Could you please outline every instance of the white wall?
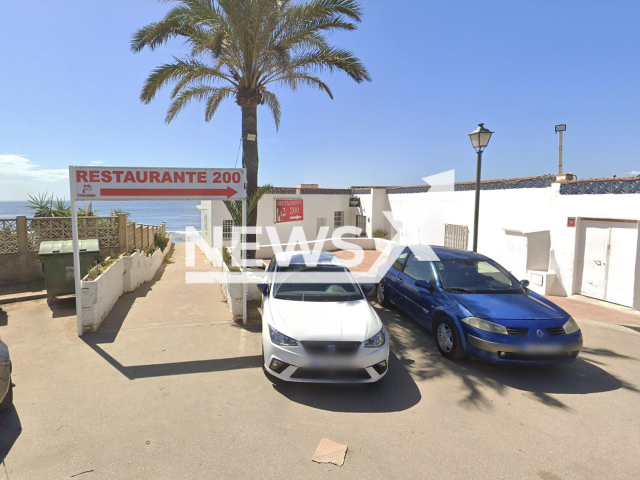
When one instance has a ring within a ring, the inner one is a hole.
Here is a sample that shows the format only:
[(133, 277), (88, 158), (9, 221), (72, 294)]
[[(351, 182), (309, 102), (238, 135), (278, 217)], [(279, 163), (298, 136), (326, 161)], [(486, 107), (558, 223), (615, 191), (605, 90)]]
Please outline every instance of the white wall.
[[(524, 278), (531, 266), (539, 268), (543, 262), (540, 248), (549, 248), (548, 271), (557, 273), (557, 281), (552, 293), (558, 295), (570, 295), (580, 292), (575, 280), (575, 267), (578, 253), (576, 233), (579, 227), (580, 218), (601, 218), (627, 220), (640, 220), (640, 195), (629, 194), (569, 195), (560, 195), (557, 183), (548, 188), (481, 190), (480, 204), (478, 251), (496, 260), (518, 276)], [(400, 242), (443, 245), (445, 223), (469, 226), (469, 245), (471, 249), (473, 233), (474, 191), (459, 192), (434, 192), (388, 195), (394, 218), (403, 222), (403, 229), (400, 233)], [(576, 227), (567, 227), (567, 217), (577, 217)], [(640, 281), (636, 279), (636, 297), (640, 299)], [(531, 241), (537, 244), (535, 248), (530, 248)], [(511, 230), (510, 235), (504, 230)]]
[[(570, 295), (580, 292), (576, 283), (577, 239), (581, 218), (640, 220), (640, 194), (560, 195), (558, 182), (549, 187), (491, 190), (481, 190), (480, 203), (478, 251), (496, 260), (520, 278), (531, 278), (532, 272), (547, 270), (552, 289), (545, 288), (539, 291), (559, 295)], [(443, 245), (445, 224), (463, 225), (469, 227), (469, 248), (472, 248), (475, 191), (406, 193), (390, 194), (383, 188), (372, 188), (370, 194), (354, 194), (361, 199), (361, 208), (348, 207), (349, 194), (331, 195), (265, 195), (259, 205), (258, 226), (275, 225), (275, 199), (303, 198), (304, 202), (304, 221), (276, 224), (281, 243), (288, 242), (293, 226), (303, 226), (307, 239), (316, 239), (318, 217), (324, 217), (329, 227), (329, 238), (333, 235), (333, 211), (345, 211), (345, 225), (355, 225), (355, 216), (361, 213), (370, 219), (366, 226), (368, 238), (378, 227), (387, 230), (390, 240), (398, 233), (397, 241), (408, 244), (414, 243)], [(222, 219), (231, 218), (221, 202), (202, 202), (210, 207), (209, 228), (222, 225)], [(640, 264), (638, 264), (635, 288), (636, 295), (635, 308), (640, 308)], [(258, 238), (259, 244), (266, 245), (272, 243), (264, 232)], [(384, 215), (385, 210), (392, 213), (397, 232)], [(576, 227), (567, 226), (567, 217), (576, 217)], [(266, 249), (258, 257), (265, 258), (272, 253)], [(205, 239), (211, 238), (211, 232), (202, 232)]]
[[(329, 227), (327, 238), (331, 238), (334, 233), (334, 211), (344, 211), (344, 226), (354, 226), (359, 209), (354, 207), (349, 207), (350, 194), (338, 194), (334, 195), (318, 194), (297, 195), (293, 194), (266, 194), (261, 200), (258, 207), (257, 226), (275, 226), (280, 243), (288, 243), (291, 239), (291, 235), (294, 227), (302, 227), (307, 241), (315, 240), (317, 236), (317, 224), (318, 218), (325, 218), (325, 225)], [(207, 214), (208, 224), (208, 229), (201, 232), (202, 237), (211, 245), (213, 237), (213, 227), (222, 227), (223, 220), (231, 220), (232, 218), (222, 201), (201, 201), (201, 217)], [(275, 205), (277, 199), (303, 199), (303, 219), (299, 221), (279, 223), (275, 223), (276, 213)], [(261, 245), (265, 246), (273, 243), (265, 229), (257, 237), (257, 242)], [(270, 258), (272, 250), (263, 248), (258, 254), (258, 258)], [(230, 246), (230, 242), (225, 242), (225, 245)]]

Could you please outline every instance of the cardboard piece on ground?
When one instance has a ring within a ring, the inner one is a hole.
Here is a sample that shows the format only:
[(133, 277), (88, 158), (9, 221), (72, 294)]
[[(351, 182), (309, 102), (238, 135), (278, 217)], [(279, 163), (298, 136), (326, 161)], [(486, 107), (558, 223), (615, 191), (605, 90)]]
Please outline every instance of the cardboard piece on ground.
[(331, 463), (341, 467), (344, 463), (344, 461), (347, 450), (347, 445), (340, 444), (325, 438), (323, 438), (320, 442), (311, 460), (318, 463)]

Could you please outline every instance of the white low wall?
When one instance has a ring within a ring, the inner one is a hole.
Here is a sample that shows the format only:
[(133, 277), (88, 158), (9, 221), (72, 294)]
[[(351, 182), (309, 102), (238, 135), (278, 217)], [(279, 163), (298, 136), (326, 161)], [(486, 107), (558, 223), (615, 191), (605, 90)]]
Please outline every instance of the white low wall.
[(165, 253), (170, 251), (172, 243), (171, 239), (164, 251), (157, 249), (152, 256), (145, 255), (138, 251), (130, 256), (122, 256), (94, 281), (82, 280), (81, 285), (83, 327), (85, 331), (96, 331), (123, 293), (132, 291), (142, 284), (152, 279), (163, 261)]
[(113, 264), (101, 275), (95, 281), (87, 281), (83, 280), (81, 283), (82, 307), (82, 313), (83, 327), (85, 331), (96, 331), (104, 319), (113, 307), (123, 292), (123, 280), (125, 267), (124, 258), (126, 257), (121, 257), (118, 261)]
[(153, 278), (164, 258), (165, 253), (169, 252), (172, 246), (172, 241), (170, 236), (169, 242), (164, 251), (157, 250), (152, 256), (145, 255), (138, 251), (127, 257), (121, 257), (125, 264), (123, 280), (123, 292), (130, 292), (134, 290), (142, 284), (149, 281)]
[[(241, 282), (242, 276), (242, 272), (230, 272), (223, 260), (221, 251), (218, 249), (213, 249), (213, 258), (209, 259), (212, 264), (212, 270), (221, 274), (217, 279), (219, 282), (229, 310), (234, 320), (242, 319), (243, 315), (243, 286)], [(262, 281), (262, 275), (259, 273), (247, 272), (247, 302), (262, 300), (262, 294), (256, 285)]]

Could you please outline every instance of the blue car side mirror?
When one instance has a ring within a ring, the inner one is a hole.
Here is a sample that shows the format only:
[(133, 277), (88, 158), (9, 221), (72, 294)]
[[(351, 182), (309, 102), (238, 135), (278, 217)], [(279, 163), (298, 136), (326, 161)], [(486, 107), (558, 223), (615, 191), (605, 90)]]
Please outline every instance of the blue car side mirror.
[(427, 282), (424, 280), (418, 280), (415, 282), (415, 286), (419, 288), (423, 288), (428, 290), (433, 291), (434, 288), (432, 284)]
[(520, 281), (521, 285), (526, 288), (527, 287), (528, 287), (530, 283), (529, 280), (524, 279)]
[(257, 284), (257, 288), (261, 291), (263, 295), (268, 295), (269, 287), (268, 289), (268, 284)]

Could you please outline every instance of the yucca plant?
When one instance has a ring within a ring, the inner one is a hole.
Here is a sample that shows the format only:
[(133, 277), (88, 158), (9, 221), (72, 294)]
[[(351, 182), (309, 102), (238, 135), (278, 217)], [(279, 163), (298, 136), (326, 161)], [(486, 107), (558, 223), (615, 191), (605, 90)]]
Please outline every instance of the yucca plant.
[(92, 206), (92, 202), (88, 202), (84, 207), (79, 207), (77, 212), (78, 216), (90, 217), (95, 216), (98, 212), (99, 211), (94, 211)]
[(53, 203), (53, 196), (51, 196), (47, 192), (43, 193), (40, 193), (36, 196), (28, 195), (28, 202), (31, 204), (26, 207), (30, 210), (34, 211), (33, 216), (36, 217), (54, 217), (52, 205)]
[(58, 217), (71, 217), (71, 210), (69, 202), (64, 199), (56, 198), (52, 203), (53, 216)]
[[(318, 89), (333, 97), (330, 87), (316, 75), (325, 72), (341, 71), (357, 82), (370, 81), (369, 73), (359, 59), (347, 50), (331, 46), (327, 38), (336, 31), (353, 31), (361, 20), (362, 10), (357, 0), (317, 0), (301, 1), (279, 0), (182, 0), (161, 19), (140, 29), (133, 36), (131, 47), (135, 53), (146, 47), (153, 50), (176, 38), (183, 40), (190, 52), (182, 58), (174, 57), (174, 61), (160, 66), (151, 73), (144, 84), (140, 98), (145, 103), (151, 102), (161, 88), (170, 83), (175, 83), (171, 96), (172, 100), (164, 120), (169, 124), (182, 109), (194, 99), (205, 103), (205, 121), (211, 120), (223, 99), (234, 98), (242, 112), (242, 129), (243, 165), (247, 170), (247, 187), (249, 199), (258, 189), (258, 166), (257, 107), (264, 104), (270, 109), (278, 129), (280, 124), (281, 108), (272, 86), (281, 86), (296, 90), (300, 85)], [(255, 226), (256, 210), (248, 218), (248, 225)]]
[[(273, 186), (269, 184), (258, 188), (258, 190), (247, 198), (247, 218), (255, 213), (257, 215), (257, 207), (261, 198), (273, 188)], [(234, 226), (242, 226), (242, 200), (232, 200), (230, 201), (223, 201), (226, 207), (232, 217)]]

